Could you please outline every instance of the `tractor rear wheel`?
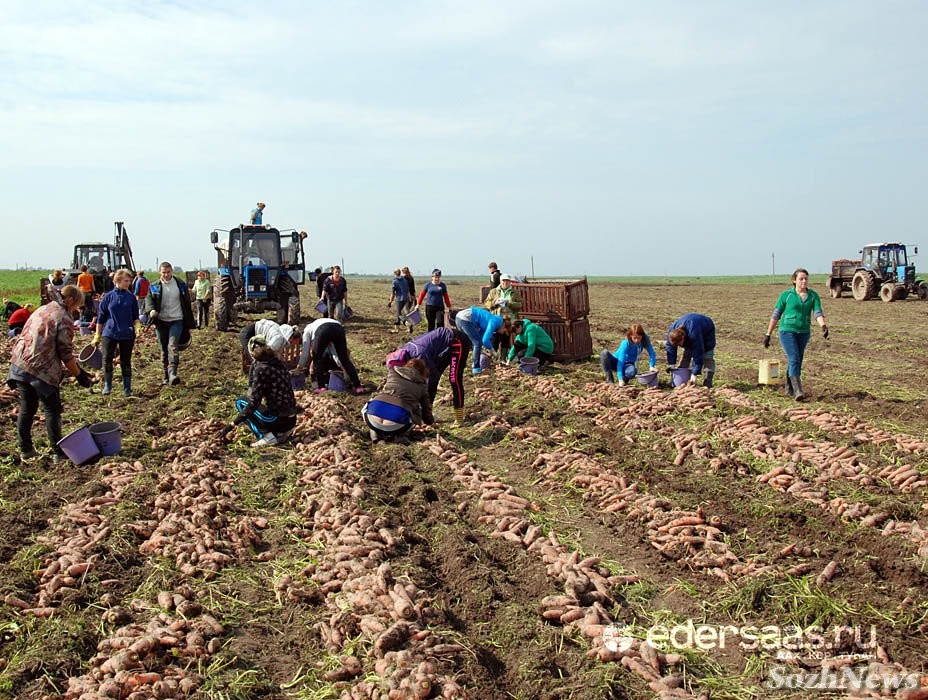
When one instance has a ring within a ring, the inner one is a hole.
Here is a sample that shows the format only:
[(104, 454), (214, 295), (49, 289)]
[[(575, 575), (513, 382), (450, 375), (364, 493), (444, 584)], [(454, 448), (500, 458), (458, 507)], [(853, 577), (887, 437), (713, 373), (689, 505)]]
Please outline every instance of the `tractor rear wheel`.
[(295, 302), (291, 302), (289, 305), (288, 314), (288, 324), (295, 326), (299, 324), (301, 313), (301, 309), (299, 297), (297, 295)]
[(855, 274), (852, 280), (852, 294), (856, 301), (865, 301), (875, 297), (877, 293), (877, 283), (875, 275), (871, 272), (867, 270), (858, 270)]
[(227, 276), (217, 274), (215, 280), (213, 296), (213, 301), (215, 316), (216, 329), (223, 332), (228, 330), (231, 324), (234, 320), (234, 293), (232, 287), (231, 279)]

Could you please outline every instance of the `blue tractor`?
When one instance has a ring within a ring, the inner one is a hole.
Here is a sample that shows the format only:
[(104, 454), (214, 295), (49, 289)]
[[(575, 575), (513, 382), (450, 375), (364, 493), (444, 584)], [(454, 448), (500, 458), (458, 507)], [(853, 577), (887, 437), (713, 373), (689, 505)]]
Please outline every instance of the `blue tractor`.
[[(843, 268), (848, 271), (836, 276), (835, 267), (829, 280), (832, 296), (840, 296), (840, 292), (850, 281), (850, 290), (854, 298), (859, 301), (869, 300), (878, 296), (886, 303), (907, 298), (910, 294), (916, 295), (921, 299), (928, 299), (928, 285), (922, 279), (916, 279), (916, 271), (914, 263), (910, 264), (906, 245), (899, 243), (873, 243), (865, 246), (861, 251), (861, 261), (839, 261), (842, 262), (855, 262), (852, 277), (847, 265)], [(917, 254), (918, 248), (913, 246), (913, 254)]]
[[(211, 232), (211, 241), (218, 254), (218, 273), (213, 280), (213, 307), (217, 330), (226, 331), (236, 320), (238, 313), (262, 313), (269, 310), (277, 311), (278, 322), (297, 323), (300, 317), (299, 286), (305, 283), (305, 261), (303, 243), (308, 234), (293, 229), (281, 231), (268, 225), (243, 225), (227, 231), (218, 229)], [(291, 281), (283, 280), (286, 275)]]

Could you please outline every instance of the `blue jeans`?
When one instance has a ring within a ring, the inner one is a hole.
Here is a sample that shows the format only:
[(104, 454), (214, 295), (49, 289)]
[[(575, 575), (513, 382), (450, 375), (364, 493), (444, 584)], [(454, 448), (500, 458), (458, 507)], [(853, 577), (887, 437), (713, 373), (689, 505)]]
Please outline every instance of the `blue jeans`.
[(473, 349), (473, 363), (472, 365), (475, 369), (480, 367), (480, 354), (482, 347), (482, 333), (480, 327), (472, 320), (469, 308), (458, 313), (455, 319), (455, 323), (457, 328), (465, 333), (471, 342)]
[[(613, 381), (613, 373), (618, 373), (618, 359), (608, 350), (603, 350), (600, 357), (601, 363), (601, 367), (608, 381)], [(637, 368), (635, 364), (626, 362), (622, 369), (622, 378), (626, 381), (633, 379), (637, 373)]]
[(787, 356), (788, 364), (788, 369), (787, 373), (789, 377), (801, 377), (802, 362), (805, 349), (808, 343), (810, 336), (809, 332), (804, 333), (785, 331), (779, 331), (780, 342)]

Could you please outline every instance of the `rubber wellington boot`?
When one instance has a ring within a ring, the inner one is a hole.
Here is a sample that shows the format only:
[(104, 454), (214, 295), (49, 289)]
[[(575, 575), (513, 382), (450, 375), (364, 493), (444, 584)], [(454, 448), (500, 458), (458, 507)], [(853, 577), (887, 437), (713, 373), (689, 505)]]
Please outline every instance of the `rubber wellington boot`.
[(703, 386), (706, 388), (712, 388), (713, 384), (714, 372), (707, 372), (704, 381)]
[(792, 377), (791, 380), (793, 384), (794, 396), (795, 400), (801, 402), (805, 401), (806, 399), (805, 395), (802, 388), (801, 381), (801, 377)]
[(168, 366), (165, 364), (163, 367), (163, 376), (162, 385), (168, 385), (170, 382), (170, 378)]
[(169, 365), (168, 370), (168, 377), (170, 385), (177, 385), (180, 383), (180, 379), (177, 373), (177, 369), (176, 365)]
[(783, 391), (787, 396), (792, 397), (794, 396), (793, 378), (788, 376), (787, 375), (787, 380), (784, 384), (784, 387)]
[(104, 371), (103, 376), (103, 386), (101, 391), (102, 395), (109, 395), (112, 390), (113, 371), (108, 372)]
[(131, 397), (133, 396), (131, 384), (131, 375), (127, 376), (123, 375), (122, 379), (124, 396), (127, 397)]

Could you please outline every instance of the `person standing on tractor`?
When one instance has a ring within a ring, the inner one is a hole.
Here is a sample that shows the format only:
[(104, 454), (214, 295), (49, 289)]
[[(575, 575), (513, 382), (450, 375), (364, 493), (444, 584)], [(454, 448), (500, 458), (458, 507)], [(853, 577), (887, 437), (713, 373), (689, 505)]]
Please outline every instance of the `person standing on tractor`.
[(327, 306), (327, 314), (328, 318), (333, 319), (341, 323), (344, 319), (345, 308), (347, 307), (348, 299), (347, 285), (346, 280), (342, 276), (340, 267), (336, 265), (332, 267), (332, 274), (324, 280), (322, 295), (319, 300), (321, 302), (325, 301)]
[(197, 307), (197, 329), (208, 327), (209, 313), (211, 302), (212, 289), (210, 281), (205, 270), (199, 270), (196, 275), (196, 281), (194, 282), (193, 289)]
[(94, 317), (93, 296), (95, 285), (95, 281), (93, 275), (89, 273), (87, 263), (80, 266), (80, 273), (77, 279), (77, 286), (84, 295), (84, 299), (83, 310), (81, 320), (87, 323), (92, 322)]
[(262, 225), (263, 219), (263, 212), (266, 206), (264, 202), (257, 202), (256, 207), (251, 211), (250, 218), (250, 223), (253, 225)]
[(429, 332), (439, 327), (451, 326), (448, 317), (450, 311), (451, 303), (446, 284), (441, 281), (442, 271), (436, 267), (432, 272), (430, 282), (425, 283), (416, 302), (417, 309), (425, 299), (426, 304), (425, 309)]
[(178, 371), (180, 349), (189, 343), (190, 330), (195, 326), (186, 284), (173, 275), (173, 266), (168, 262), (162, 262), (159, 268), (160, 279), (151, 285), (145, 306), (150, 319), (155, 323), (156, 332), (161, 348), (161, 356), (163, 368), (163, 377), (162, 384), (176, 385), (180, 383)]
[(801, 384), (801, 374), (804, 352), (810, 338), (811, 318), (815, 319), (821, 329), (823, 338), (828, 340), (829, 332), (818, 293), (808, 287), (808, 270), (799, 267), (792, 275), (793, 287), (781, 293), (775, 305), (763, 343), (765, 348), (769, 348), (773, 329), (778, 323), (780, 342), (787, 356), (788, 364), (786, 392), (797, 401), (804, 401), (806, 397)]
[(684, 368), (691, 364), (690, 382), (695, 384), (703, 368), (707, 369), (703, 387), (712, 388), (716, 365), (714, 358), (714, 349), (716, 345), (715, 325), (710, 317), (696, 313), (688, 313), (673, 322), (668, 330), (666, 348), (669, 370), (676, 366), (677, 356), (677, 348), (684, 348), (679, 367)]
[(92, 341), (94, 345), (100, 345), (103, 357), (103, 382), (102, 395), (108, 395), (112, 392), (114, 350), (118, 347), (124, 397), (132, 397), (132, 353), (137, 335), (141, 327), (138, 301), (129, 289), (133, 274), (128, 269), (121, 269), (114, 273), (114, 288), (102, 296), (96, 324), (96, 331)]
[(61, 289), (62, 300), (44, 304), (29, 317), (18, 340), (13, 344), (7, 386), (19, 391), (19, 408), (17, 417), (18, 445), (21, 459), (26, 460), (36, 456), (32, 435), (32, 425), (40, 402), (43, 407), (48, 438), (52, 452), (52, 461), (61, 461), (65, 456), (58, 444), (61, 439), (63, 407), (59, 388), (65, 377), (65, 369), (82, 387), (89, 388), (93, 381), (92, 375), (80, 368), (74, 355), (73, 344), (74, 325), (72, 314), (80, 310), (85, 296), (77, 286), (67, 285)]

